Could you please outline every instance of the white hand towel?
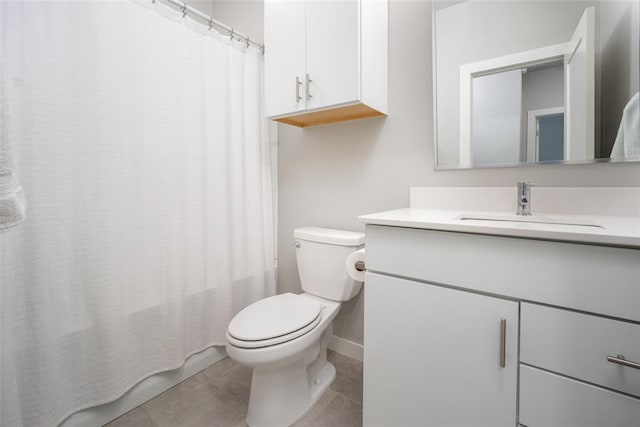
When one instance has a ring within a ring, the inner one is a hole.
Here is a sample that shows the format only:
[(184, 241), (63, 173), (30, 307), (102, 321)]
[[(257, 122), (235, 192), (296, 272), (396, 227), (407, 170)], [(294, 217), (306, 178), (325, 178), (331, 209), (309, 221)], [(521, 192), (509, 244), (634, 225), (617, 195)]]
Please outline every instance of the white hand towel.
[(638, 91), (630, 100), (624, 108), (622, 117), (617, 136), (610, 157), (612, 159), (631, 159), (640, 160), (640, 102)]
[(24, 199), (22, 189), (19, 184), (15, 171), (15, 166), (11, 153), (8, 132), (9, 124), (8, 109), (5, 95), (6, 89), (1, 86), (5, 83), (2, 77), (2, 71), (0, 67), (0, 231), (13, 227), (24, 221)]

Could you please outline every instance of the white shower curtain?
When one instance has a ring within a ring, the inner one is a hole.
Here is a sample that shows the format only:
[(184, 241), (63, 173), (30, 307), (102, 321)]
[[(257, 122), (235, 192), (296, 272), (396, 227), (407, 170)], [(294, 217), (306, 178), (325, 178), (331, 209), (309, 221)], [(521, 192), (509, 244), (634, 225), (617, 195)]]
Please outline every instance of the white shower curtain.
[(26, 221), (0, 234), (0, 426), (54, 426), (76, 410), (114, 400), (147, 375), (181, 366), (187, 356), (215, 344), (223, 344), (227, 323), (241, 307), (275, 292), (270, 154), (262, 108), (262, 61), (260, 52), (224, 37), (162, 5), (146, 1), (0, 1), (2, 85), (10, 119), (8, 134), (27, 203)]

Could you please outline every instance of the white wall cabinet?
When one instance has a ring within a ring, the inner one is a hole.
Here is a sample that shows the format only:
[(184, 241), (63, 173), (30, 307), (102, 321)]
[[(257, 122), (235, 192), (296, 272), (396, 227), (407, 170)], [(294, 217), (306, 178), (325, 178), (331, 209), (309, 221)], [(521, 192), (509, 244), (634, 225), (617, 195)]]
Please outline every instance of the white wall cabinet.
[[(640, 286), (640, 250), (634, 249), (385, 226), (366, 224), (367, 270), (365, 281), (364, 392), (363, 419), (366, 426), (497, 426), (502, 425), (623, 427), (640, 425)], [(498, 366), (500, 332), (498, 321), (506, 318), (505, 368)]]
[(293, 1), (265, 0), (265, 108), (267, 117), (285, 123), (302, 127), (383, 115), (387, 114), (387, 77), (388, 71), (387, 0), (343, 0), (333, 1), (299, 0)]
[(265, 37), (265, 110), (268, 117), (286, 114), (293, 114), (306, 109), (304, 87), (306, 68), (306, 39), (305, 35), (306, 5), (304, 1), (276, 1), (269, 0), (264, 3)]
[(518, 309), (517, 302), (367, 272), (365, 300), (365, 346), (364, 363), (366, 371), (364, 395), (365, 407), (363, 425), (372, 426), (514, 426), (516, 422)]

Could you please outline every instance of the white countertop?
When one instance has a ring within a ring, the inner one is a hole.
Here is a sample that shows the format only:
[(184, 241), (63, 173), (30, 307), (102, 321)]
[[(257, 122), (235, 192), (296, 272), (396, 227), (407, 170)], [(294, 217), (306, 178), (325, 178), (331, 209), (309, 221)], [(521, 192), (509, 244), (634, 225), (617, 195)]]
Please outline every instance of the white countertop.
[[(409, 208), (365, 215), (359, 217), (360, 222), (368, 224), (468, 233), (572, 242), (602, 245), (640, 248), (640, 217), (580, 215), (568, 215), (535, 213), (529, 217), (516, 216), (513, 212), (435, 209), (414, 208)], [(460, 219), (466, 217), (503, 218), (507, 219), (542, 220), (557, 219), (589, 225), (569, 225), (548, 223), (500, 221), (490, 220)]]

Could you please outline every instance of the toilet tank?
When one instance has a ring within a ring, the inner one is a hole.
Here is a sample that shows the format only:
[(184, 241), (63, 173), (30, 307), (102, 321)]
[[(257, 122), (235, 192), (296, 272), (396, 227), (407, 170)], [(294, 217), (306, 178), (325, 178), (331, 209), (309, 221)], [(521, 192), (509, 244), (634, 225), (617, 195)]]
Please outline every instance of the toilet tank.
[(364, 247), (364, 233), (314, 227), (304, 227), (293, 230), (296, 246), (296, 256), (299, 275), (303, 291), (310, 294), (336, 301), (346, 301), (356, 296), (362, 287), (362, 282), (354, 281), (346, 272), (345, 263), (348, 256), (353, 252)]

